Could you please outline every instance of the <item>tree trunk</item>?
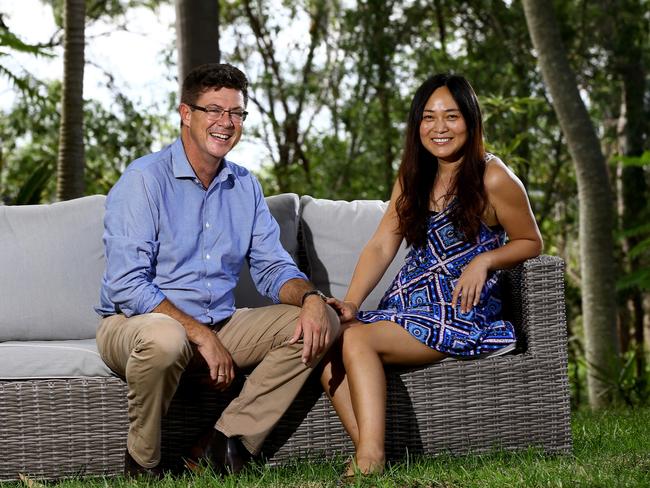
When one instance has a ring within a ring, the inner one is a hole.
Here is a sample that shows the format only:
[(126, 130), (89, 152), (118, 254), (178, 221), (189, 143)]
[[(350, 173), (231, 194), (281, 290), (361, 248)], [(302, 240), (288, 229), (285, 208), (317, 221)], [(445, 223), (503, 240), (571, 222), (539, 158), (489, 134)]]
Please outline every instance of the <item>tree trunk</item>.
[[(620, 75), (624, 85), (624, 99), (625, 115), (622, 119), (622, 126), (619, 132), (619, 147), (622, 155), (640, 157), (643, 153), (647, 121), (644, 113), (645, 73), (642, 53), (636, 52), (620, 69)], [(626, 230), (637, 228), (645, 223), (644, 219), (648, 190), (644, 171), (642, 167), (623, 165), (621, 178), (622, 228)], [(644, 313), (642, 291), (636, 288), (631, 291), (629, 298), (633, 311), (637, 377), (641, 379), (645, 374), (644, 327)], [(639, 236), (627, 236), (625, 240), (624, 247), (626, 254), (642, 241)], [(644, 264), (641, 256), (631, 257), (627, 255), (629, 270), (641, 269)]]
[(176, 0), (176, 27), (178, 62), (179, 92), (183, 81), (189, 72), (194, 68), (202, 64), (220, 62), (219, 35), (219, 0)]
[(85, 24), (85, 0), (66, 0), (64, 7), (64, 68), (62, 94), (62, 103), (57, 171), (57, 199), (66, 200), (83, 196), (85, 188), (84, 179), (85, 157), (83, 135), (83, 95)]
[(645, 350), (650, 351), (650, 294), (645, 293), (643, 297), (644, 321), (643, 325), (644, 333), (644, 338)]
[(588, 367), (588, 389), (590, 405), (594, 408), (608, 406), (616, 397), (616, 386), (620, 364), (616, 336), (615, 263), (613, 248), (613, 200), (606, 165), (594, 127), (579, 93), (575, 76), (569, 64), (552, 6), (546, 0), (524, 0), (523, 5), (530, 35), (538, 57), (538, 62), (546, 85), (553, 101), (553, 106), (566, 139), (570, 153), (576, 169), (579, 203), (579, 231), (580, 261), (582, 281), (582, 310), (585, 333), (585, 351)]

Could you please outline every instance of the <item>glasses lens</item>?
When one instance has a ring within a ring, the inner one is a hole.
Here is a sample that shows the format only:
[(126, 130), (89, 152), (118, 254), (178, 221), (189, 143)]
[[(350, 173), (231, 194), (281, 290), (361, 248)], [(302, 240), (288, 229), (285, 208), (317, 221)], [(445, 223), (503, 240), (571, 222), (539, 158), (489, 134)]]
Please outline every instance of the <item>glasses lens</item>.
[(205, 108), (205, 111), (208, 117), (209, 118), (214, 120), (218, 119), (223, 115), (224, 111), (221, 107), (210, 106)]
[(238, 124), (245, 120), (248, 112), (237, 110), (233, 111), (227, 110), (217, 106), (207, 106), (204, 110), (208, 118), (213, 121), (220, 119), (225, 112), (233, 122)]

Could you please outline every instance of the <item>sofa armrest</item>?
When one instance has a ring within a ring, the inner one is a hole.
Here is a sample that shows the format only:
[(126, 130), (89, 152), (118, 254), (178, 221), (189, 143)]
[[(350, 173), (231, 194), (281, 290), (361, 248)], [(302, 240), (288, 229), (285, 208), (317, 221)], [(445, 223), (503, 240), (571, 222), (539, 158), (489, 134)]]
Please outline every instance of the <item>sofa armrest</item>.
[(518, 335), (517, 351), (538, 355), (553, 355), (559, 352), (561, 357), (566, 357), (567, 341), (566, 316), (564, 290), (564, 262), (560, 257), (543, 255), (528, 260), (505, 273), (505, 316), (513, 321)]

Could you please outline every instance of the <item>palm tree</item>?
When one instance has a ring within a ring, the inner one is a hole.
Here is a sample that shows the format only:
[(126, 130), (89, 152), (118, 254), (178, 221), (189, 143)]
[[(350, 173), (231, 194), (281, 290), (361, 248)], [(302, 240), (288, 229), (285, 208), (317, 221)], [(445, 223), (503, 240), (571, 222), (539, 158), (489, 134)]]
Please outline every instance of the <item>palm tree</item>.
[(62, 105), (57, 168), (57, 199), (65, 200), (83, 196), (85, 187), (84, 180), (85, 157), (83, 137), (83, 93), (85, 30), (85, 0), (65, 0), (64, 9), (64, 71), (62, 91)]

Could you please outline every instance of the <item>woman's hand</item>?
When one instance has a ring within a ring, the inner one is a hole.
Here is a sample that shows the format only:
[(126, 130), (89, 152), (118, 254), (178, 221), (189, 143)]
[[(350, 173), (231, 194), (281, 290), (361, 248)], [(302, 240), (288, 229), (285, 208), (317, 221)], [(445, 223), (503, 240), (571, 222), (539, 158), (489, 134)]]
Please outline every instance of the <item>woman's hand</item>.
[(327, 304), (333, 307), (339, 316), (342, 323), (350, 321), (355, 319), (358, 312), (358, 307), (354, 303), (347, 301), (342, 301), (335, 298), (331, 297), (327, 299)]
[(453, 291), (452, 300), (452, 307), (456, 308), (460, 296), (460, 309), (462, 313), (468, 313), (474, 306), (478, 305), (483, 287), (486, 281), (489, 268), (489, 260), (485, 254), (478, 254), (467, 266), (459, 278)]

